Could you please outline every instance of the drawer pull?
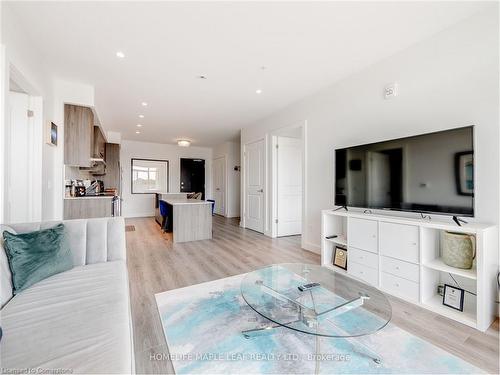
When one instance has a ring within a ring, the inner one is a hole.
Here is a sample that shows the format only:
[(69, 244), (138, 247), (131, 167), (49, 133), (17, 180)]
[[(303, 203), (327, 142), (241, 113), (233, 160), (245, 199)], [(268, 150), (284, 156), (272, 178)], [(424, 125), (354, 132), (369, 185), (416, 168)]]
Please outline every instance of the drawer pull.
[(399, 266), (396, 266), (395, 269), (398, 270), (400, 269)]
[(362, 271), (360, 271), (360, 274), (364, 274), (364, 272)]
[(398, 287), (399, 287), (399, 283), (395, 283), (395, 286)]

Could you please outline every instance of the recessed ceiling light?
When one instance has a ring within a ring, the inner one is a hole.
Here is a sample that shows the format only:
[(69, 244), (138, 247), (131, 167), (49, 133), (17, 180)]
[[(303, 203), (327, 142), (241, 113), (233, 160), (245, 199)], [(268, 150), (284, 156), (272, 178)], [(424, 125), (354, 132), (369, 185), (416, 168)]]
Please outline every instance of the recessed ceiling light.
[(145, 107), (149, 105), (148, 104), (147, 102), (142, 102), (141, 105)]
[(139, 134), (140, 134), (140, 131), (137, 131), (134, 133)]
[(140, 128), (141, 126), (142, 128), (142, 124), (137, 124), (136, 126)]
[(183, 147), (189, 147), (191, 143), (189, 140), (178, 140), (177, 142), (178, 146)]
[(261, 94), (262, 92), (262, 90), (261, 89), (257, 89), (256, 92), (257, 94)]
[(137, 116), (142, 119), (143, 117), (144, 119), (144, 115), (141, 114)]
[(119, 58), (124, 58), (125, 56), (125, 55), (122, 51), (118, 51), (117, 53), (116, 51), (116, 56)]

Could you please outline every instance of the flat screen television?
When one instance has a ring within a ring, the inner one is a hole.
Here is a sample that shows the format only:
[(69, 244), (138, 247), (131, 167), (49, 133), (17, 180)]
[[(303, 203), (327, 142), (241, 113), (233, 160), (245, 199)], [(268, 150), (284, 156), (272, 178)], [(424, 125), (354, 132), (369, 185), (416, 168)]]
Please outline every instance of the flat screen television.
[(474, 158), (473, 125), (449, 130), (345, 148), (335, 150), (335, 205), (340, 206), (374, 209), (393, 210), (461, 216), (474, 216)]

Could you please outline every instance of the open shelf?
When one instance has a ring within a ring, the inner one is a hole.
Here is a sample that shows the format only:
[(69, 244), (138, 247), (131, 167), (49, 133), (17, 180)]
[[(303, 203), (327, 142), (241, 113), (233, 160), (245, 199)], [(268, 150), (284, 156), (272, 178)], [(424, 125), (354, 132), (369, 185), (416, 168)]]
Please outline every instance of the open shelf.
[(441, 258), (436, 258), (423, 264), (424, 266), (435, 270), (460, 276), (466, 278), (474, 280), (478, 279), (477, 278), (477, 274), (475, 266), (470, 269), (462, 269), (449, 266), (445, 264)]
[(331, 264), (325, 263), (327, 264), (323, 264), (323, 266), (332, 270), (340, 273), (347, 274), (347, 271), (339, 267), (334, 266)]
[(464, 311), (462, 312), (446, 306), (442, 304), (443, 298), (442, 296), (436, 294), (431, 298), (423, 302), (426, 307), (435, 312), (443, 315), (467, 325), (476, 328), (476, 314), (475, 310), (467, 305), (464, 305)]
[(346, 247), (347, 247), (347, 240), (345, 236), (343, 235), (338, 235), (338, 237), (329, 239), (325, 238), (326, 241), (336, 244)]

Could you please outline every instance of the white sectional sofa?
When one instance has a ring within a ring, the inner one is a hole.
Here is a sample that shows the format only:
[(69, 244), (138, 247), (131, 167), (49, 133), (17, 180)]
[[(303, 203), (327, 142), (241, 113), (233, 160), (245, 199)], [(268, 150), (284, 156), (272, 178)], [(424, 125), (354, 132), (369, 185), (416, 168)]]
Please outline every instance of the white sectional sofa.
[[(39, 374), (44, 369), (78, 373), (134, 373), (133, 339), (126, 260), (125, 231), (123, 217), (63, 221), (68, 234), (73, 258), (74, 268), (41, 281), (12, 297), (11, 275), (3, 245), (0, 251), (1, 312), (0, 319), (3, 335), (0, 344), (0, 360), (2, 369), (39, 369)], [(61, 222), (46, 222), (0, 226), (0, 238), (5, 229), (21, 233), (52, 227)]]

